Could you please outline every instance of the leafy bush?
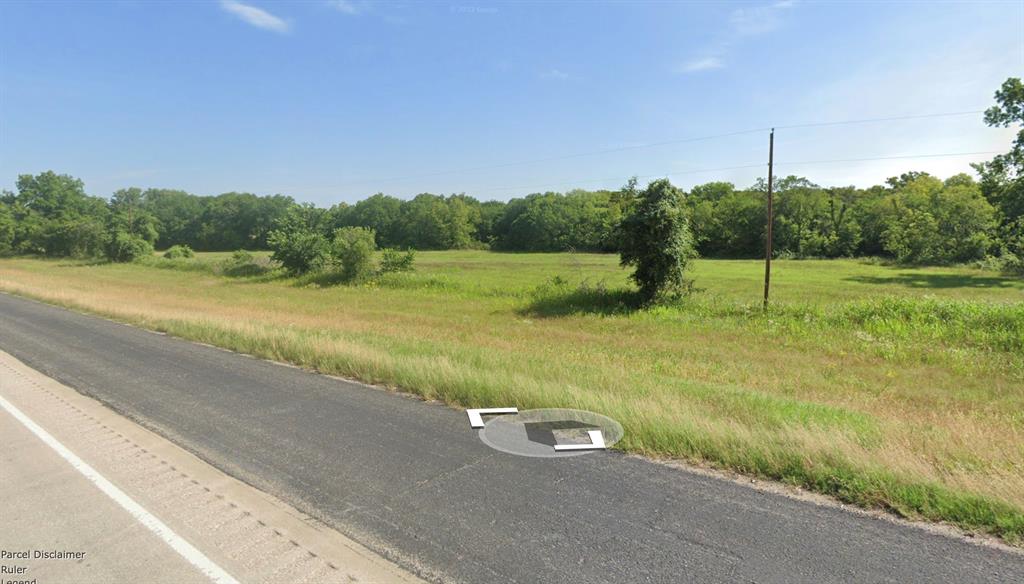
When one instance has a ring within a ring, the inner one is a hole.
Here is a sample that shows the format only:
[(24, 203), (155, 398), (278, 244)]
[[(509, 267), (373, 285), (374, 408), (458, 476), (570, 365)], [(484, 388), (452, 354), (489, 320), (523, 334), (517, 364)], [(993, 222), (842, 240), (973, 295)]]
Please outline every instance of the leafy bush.
[(902, 183), (894, 181), (897, 185), (893, 202), (893, 213), (887, 218), (882, 236), (883, 248), (903, 263), (926, 264), (947, 264), (982, 259), (991, 247), (997, 222), (994, 208), (984, 199), (977, 184), (968, 175), (956, 175), (944, 182), (923, 173)]
[(981, 260), (976, 261), (972, 264), (975, 268), (1000, 272), (1010, 275), (1024, 275), (1024, 258), (1021, 257), (1003, 248), (998, 256), (987, 255)]
[(0, 204), (0, 255), (7, 254), (13, 250), (16, 231), (16, 226), (14, 218), (7, 205)]
[(650, 183), (647, 188), (640, 192), (630, 214), (625, 217), (620, 225), (622, 246), (620, 265), (636, 267), (631, 278), (638, 284), (643, 301), (650, 302), (661, 296), (677, 295), (686, 292), (684, 273), (690, 261), (697, 256), (682, 192), (665, 179), (660, 179)]
[(167, 259), (185, 259), (194, 257), (194, 251), (188, 245), (173, 245), (164, 252), (163, 257)]
[(342, 280), (347, 281), (355, 281), (365, 278), (373, 272), (373, 255), (376, 249), (374, 230), (360, 227), (342, 227), (335, 231), (333, 241), (331, 245), (331, 255), (335, 262), (340, 265)]
[(414, 271), (415, 250), (410, 249), (403, 253), (397, 250), (390, 248), (385, 248), (382, 252), (380, 264), (380, 273), (405, 272), (409, 272)]
[(77, 218), (64, 220), (54, 220), (46, 222), (40, 234), (40, 240), (43, 244), (47, 255), (60, 257), (89, 258), (102, 256), (107, 245), (110, 237), (106, 228), (102, 222), (96, 219), (82, 216)]
[(219, 263), (218, 268), (221, 274), (234, 277), (240, 277), (260, 275), (270, 270), (267, 260), (262, 261), (253, 254), (244, 250), (237, 250), (228, 258)]
[(273, 252), (272, 259), (280, 263), (290, 274), (297, 275), (321, 268), (327, 259), (328, 243), (322, 234), (314, 231), (305, 229), (297, 230), (284, 230), (280, 229), (270, 232), (267, 239), (268, 245)]
[(109, 260), (116, 262), (131, 262), (143, 258), (151, 256), (154, 250), (152, 244), (143, 238), (132, 234), (121, 231), (114, 234), (108, 243), (106, 252)]

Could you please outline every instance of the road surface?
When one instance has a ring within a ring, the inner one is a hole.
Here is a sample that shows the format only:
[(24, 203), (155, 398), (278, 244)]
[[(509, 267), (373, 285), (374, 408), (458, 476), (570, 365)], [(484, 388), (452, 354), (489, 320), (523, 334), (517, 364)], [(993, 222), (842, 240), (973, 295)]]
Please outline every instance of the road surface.
[(232, 478), (165, 439), (0, 351), (0, 500), (0, 584), (105, 584), (137, 582), (152, 584), (424, 584), (420, 580), (330, 528), (274, 498)]
[(1020, 555), (880, 519), (749, 488), (739, 484), (611, 452), (556, 459), (518, 457), (490, 449), (470, 430), (464, 413), (389, 392), (259, 360), (22, 299), (0, 294), (0, 349), (153, 430), (225, 472), (296, 507), (427, 580), (492, 583), (865, 582), (1024, 582), (1024, 561)]

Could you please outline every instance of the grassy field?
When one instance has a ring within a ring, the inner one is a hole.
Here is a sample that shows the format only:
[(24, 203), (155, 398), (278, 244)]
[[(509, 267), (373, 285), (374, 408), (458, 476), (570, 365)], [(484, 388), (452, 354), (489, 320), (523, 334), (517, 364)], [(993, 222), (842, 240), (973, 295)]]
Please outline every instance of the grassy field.
[(650, 455), (679, 458), (799, 485), (862, 506), (887, 509), (909, 517), (946, 521), (1022, 545), (1024, 530), (1024, 282), (968, 268), (909, 269), (854, 261), (774, 261), (772, 309), (767, 315), (760, 312), (761, 262), (699, 260), (693, 273), (698, 291), (678, 306), (636, 312), (621, 302), (630, 287), (614, 256), (586, 254), (501, 254), (485, 252), (429, 252), (418, 254), (415, 274), (392, 274), (361, 286), (323, 286), (318, 278), (290, 279), (275, 273), (246, 277), (219, 276), (212, 267), (227, 254), (205, 254), (184, 264), (155, 259), (147, 265), (89, 265), (68, 260), (0, 259), (0, 289), (114, 317), (191, 339), (409, 391), (463, 406), (575, 407), (603, 413), (621, 421), (627, 434), (618, 447)]

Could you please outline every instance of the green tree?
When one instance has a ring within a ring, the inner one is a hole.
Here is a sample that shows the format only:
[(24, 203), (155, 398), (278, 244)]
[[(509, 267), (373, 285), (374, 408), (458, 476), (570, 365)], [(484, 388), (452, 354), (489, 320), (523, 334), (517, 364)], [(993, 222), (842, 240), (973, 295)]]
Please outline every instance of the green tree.
[(478, 228), (481, 221), (481, 204), (475, 199), (464, 194), (450, 195), (446, 200), (447, 210), (444, 238), (444, 246), (448, 249), (466, 249), (474, 247), (474, 243), (478, 241)]
[(86, 195), (82, 181), (73, 177), (47, 171), (36, 175), (20, 175), (17, 181), (17, 195), (5, 195), (4, 199), (15, 222), (12, 246), (15, 250), (24, 253), (40, 253), (55, 256), (88, 257), (102, 253), (106, 238), (103, 226), (109, 213), (104, 200)]
[(630, 214), (623, 219), (621, 230), (622, 236), (620, 258), (621, 266), (634, 266), (632, 277), (639, 287), (642, 298), (649, 302), (663, 296), (681, 293), (685, 290), (685, 271), (696, 254), (683, 194), (666, 179), (660, 179), (652, 182), (638, 194), (636, 203)]
[(774, 238), (773, 244), (777, 252), (788, 252), (798, 257), (810, 257), (824, 255), (825, 241), (825, 221), (828, 198), (822, 189), (804, 178), (790, 176), (779, 179), (776, 200)]
[(691, 230), (699, 253), (703, 256), (711, 256), (728, 255), (724, 244), (723, 227), (720, 221), (718, 205), (721, 200), (728, 196), (732, 196), (735, 191), (735, 187), (732, 183), (724, 182), (712, 182), (693, 187), (686, 199), (687, 204), (690, 208), (691, 224)]
[(46, 253), (51, 256), (81, 258), (89, 258), (102, 256), (111, 237), (107, 227), (101, 218), (85, 215), (81, 215), (74, 218), (67, 218), (48, 221), (45, 225), (42, 233), (46, 243)]
[(398, 223), (402, 216), (402, 201), (394, 197), (378, 193), (370, 197), (358, 202), (346, 211), (334, 227), (352, 226), (357, 227), (364, 227), (374, 231), (377, 245), (382, 247), (398, 245), (401, 243), (397, 234)]
[(204, 210), (204, 198), (193, 195), (181, 190), (163, 189), (147, 189), (143, 194), (143, 208), (155, 218), (158, 235), (156, 246), (162, 249), (178, 244), (194, 247), (199, 245), (198, 234)]
[[(730, 192), (717, 202), (715, 209), (716, 223), (719, 231), (713, 235), (711, 248), (717, 250), (719, 255), (730, 257), (763, 257), (766, 219), (766, 202), (762, 193), (752, 190)], [(707, 233), (706, 229), (701, 228), (701, 233)]]
[(906, 263), (937, 263), (941, 256), (941, 243), (938, 232), (938, 222), (928, 211), (911, 207), (905, 209), (899, 213), (889, 222), (888, 227), (883, 233), (884, 248), (893, 255), (898, 261)]
[(488, 245), (492, 244), (497, 236), (496, 225), (499, 220), (506, 210), (507, 203), (500, 201), (487, 201), (480, 204), (479, 211), (479, 218), (476, 227), (476, 238), (480, 243)]
[(501, 249), (520, 251), (613, 250), (618, 248), (617, 230), (627, 200), (620, 194), (603, 191), (574, 190), (564, 194), (551, 192), (530, 194), (523, 199), (514, 199), (506, 206), (503, 215), (495, 222), (495, 246)]
[(322, 268), (329, 253), (328, 241), (318, 229), (317, 223), (320, 217), (317, 209), (309, 204), (299, 205), (294, 203), (278, 220), (275, 227), (267, 236), (267, 244), (273, 252), (272, 260), (279, 262), (289, 274), (297, 275)]
[(997, 226), (996, 211), (984, 198), (978, 185), (966, 175), (959, 175), (943, 182), (929, 175), (923, 174), (900, 184), (891, 200), (894, 211), (889, 217), (882, 235), (884, 248), (902, 262), (922, 264), (964, 262), (982, 258), (994, 243), (993, 236)]
[[(5, 197), (0, 200), (0, 256), (11, 253), (14, 249), (14, 242), (16, 230), (16, 226), (13, 212), (11, 211), (11, 207), (6, 201), (7, 197), (5, 192)], [(13, 199), (13, 194), (9, 196)]]
[(89, 211), (89, 199), (84, 190), (84, 183), (79, 179), (51, 171), (47, 171), (37, 175), (23, 174), (18, 177), (16, 202), (25, 209), (38, 214), (45, 219), (53, 219), (77, 216)]
[(115, 262), (131, 262), (153, 255), (153, 249), (152, 244), (140, 236), (121, 231), (114, 233), (111, 237), (106, 249), (108, 259)]
[(829, 257), (842, 257), (854, 255), (862, 239), (861, 228), (854, 215), (853, 204), (859, 195), (857, 191), (853, 186), (827, 189), (827, 213), (823, 231), (823, 253)]
[(980, 175), (982, 192), (992, 205), (1000, 209), (1004, 221), (1009, 223), (1024, 215), (1024, 85), (1020, 78), (1008, 78), (995, 94), (996, 105), (985, 111), (984, 122), (992, 127), (1008, 127), (1016, 124), (1019, 129), (1009, 152), (995, 156), (991, 161), (972, 165)]
[(895, 197), (891, 189), (877, 185), (866, 189), (856, 191), (849, 203), (852, 219), (859, 227), (861, 235), (859, 244), (856, 249), (855, 254), (866, 256), (879, 256), (887, 253), (883, 243), (883, 234), (887, 227), (891, 218), (898, 208), (895, 203)]
[(416, 251), (411, 249), (403, 252), (390, 248), (384, 248), (381, 253), (380, 270), (381, 273), (403, 272), (410, 272), (415, 270), (414, 265)]
[(410, 247), (418, 249), (445, 249), (450, 229), (449, 220), (449, 210), (443, 196), (426, 193), (421, 193), (412, 199), (404, 202), (401, 206), (401, 217), (397, 224), (398, 232), (395, 237), (396, 243), (404, 247)]
[(124, 232), (141, 238), (152, 244), (157, 240), (157, 220), (144, 206), (143, 190), (133, 187), (116, 191), (111, 198), (110, 205), (110, 227), (112, 232)]
[(343, 227), (335, 231), (331, 246), (331, 255), (335, 262), (340, 265), (342, 278), (349, 283), (361, 280), (373, 273), (373, 255), (376, 250), (375, 235), (372, 230), (360, 227)]
[(182, 244), (176, 244), (167, 249), (163, 254), (163, 258), (172, 260), (181, 259), (186, 259), (193, 258), (195, 254), (190, 246)]

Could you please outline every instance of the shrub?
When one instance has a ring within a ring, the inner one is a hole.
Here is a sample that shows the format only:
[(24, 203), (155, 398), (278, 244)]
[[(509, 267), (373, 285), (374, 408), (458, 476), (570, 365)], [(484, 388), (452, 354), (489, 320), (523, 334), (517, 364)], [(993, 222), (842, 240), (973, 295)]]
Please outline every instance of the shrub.
[(683, 194), (666, 179), (660, 179), (650, 183), (638, 196), (631, 213), (624, 218), (621, 224), (621, 244), (620, 265), (636, 267), (631, 277), (639, 287), (641, 296), (646, 303), (661, 297), (682, 294), (687, 290), (684, 273), (690, 261), (697, 256), (689, 224), (689, 218), (683, 200)]
[(222, 261), (218, 266), (220, 273), (224, 275), (236, 277), (253, 276), (262, 274), (267, 272), (270, 268), (265, 260), (262, 262), (250, 252), (243, 250), (237, 250), (228, 258)]
[(374, 230), (360, 227), (342, 227), (335, 231), (331, 249), (331, 256), (341, 268), (341, 276), (344, 281), (355, 281), (365, 278), (373, 272), (373, 255), (376, 248)]
[(328, 243), (321, 233), (306, 229), (287, 230), (279, 229), (270, 232), (267, 239), (268, 245), (273, 251), (272, 260), (279, 262), (291, 275), (297, 275), (321, 268), (326, 261), (328, 249)]
[(95, 219), (87, 217), (80, 217), (75, 219), (47, 221), (40, 234), (47, 255), (59, 257), (88, 258), (102, 256), (109, 241), (109, 236), (106, 228), (103, 223)]
[(126, 232), (121, 231), (115, 233), (111, 238), (107, 246), (107, 256), (111, 261), (118, 262), (130, 262), (153, 255), (153, 245), (143, 238)]
[(403, 253), (397, 250), (390, 248), (385, 248), (382, 252), (380, 264), (380, 273), (403, 272), (409, 272), (414, 271), (415, 250), (410, 249)]
[(173, 245), (164, 252), (163, 257), (167, 259), (185, 259), (194, 257), (194, 251), (187, 245)]

